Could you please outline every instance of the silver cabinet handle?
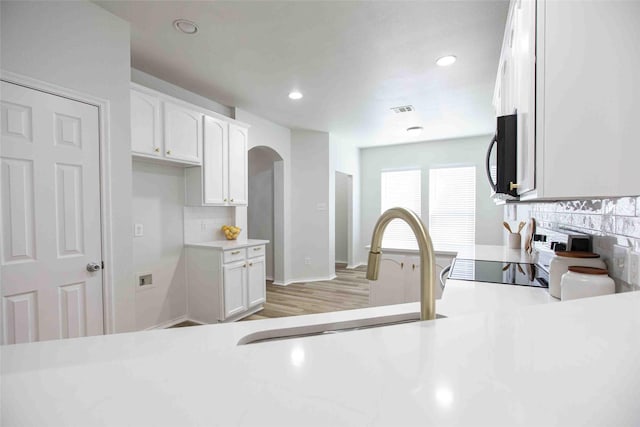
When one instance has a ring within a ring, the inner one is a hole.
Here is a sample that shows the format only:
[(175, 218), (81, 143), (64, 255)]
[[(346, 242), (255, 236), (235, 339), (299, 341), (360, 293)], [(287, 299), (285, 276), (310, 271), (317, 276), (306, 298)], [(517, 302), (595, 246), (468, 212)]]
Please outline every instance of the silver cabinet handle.
[(95, 272), (100, 270), (101, 268), (101, 264), (92, 262), (86, 265), (86, 270), (89, 272)]
[(240, 254), (240, 252), (238, 249), (237, 251), (233, 251), (232, 250), (231, 255), (235, 255)]
[(259, 251), (263, 248), (259, 247), (256, 247), (252, 249), (255, 251)]
[(253, 263), (251, 262), (250, 261), (249, 266), (253, 266)]

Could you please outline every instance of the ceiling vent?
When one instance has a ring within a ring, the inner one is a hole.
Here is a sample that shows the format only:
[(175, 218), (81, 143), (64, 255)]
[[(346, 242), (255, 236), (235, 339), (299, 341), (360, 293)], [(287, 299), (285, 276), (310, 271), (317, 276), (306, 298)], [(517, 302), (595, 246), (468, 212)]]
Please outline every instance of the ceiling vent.
[(398, 114), (400, 113), (404, 113), (416, 111), (412, 105), (406, 105), (404, 106), (400, 106), (391, 108), (391, 110)]

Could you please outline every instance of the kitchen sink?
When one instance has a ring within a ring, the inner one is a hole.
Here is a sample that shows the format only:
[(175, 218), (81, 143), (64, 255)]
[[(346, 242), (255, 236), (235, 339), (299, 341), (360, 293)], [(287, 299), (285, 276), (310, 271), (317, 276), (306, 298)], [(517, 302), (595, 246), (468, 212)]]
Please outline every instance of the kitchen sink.
[[(420, 320), (420, 313), (405, 313), (385, 316), (319, 324), (308, 325), (277, 329), (267, 330), (255, 332), (245, 336), (239, 340), (237, 345), (243, 345), (296, 338), (339, 333), (407, 323), (418, 321)], [(437, 314), (435, 319), (447, 317), (442, 315)]]

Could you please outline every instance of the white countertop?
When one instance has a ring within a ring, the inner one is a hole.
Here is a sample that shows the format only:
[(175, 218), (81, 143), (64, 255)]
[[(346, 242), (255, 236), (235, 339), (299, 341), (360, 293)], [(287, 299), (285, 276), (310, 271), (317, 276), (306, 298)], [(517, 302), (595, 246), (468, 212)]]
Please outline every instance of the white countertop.
[(219, 249), (224, 250), (229, 250), (236, 249), (253, 246), (268, 244), (269, 240), (247, 239), (245, 240), (223, 240), (203, 242), (185, 243), (185, 246), (198, 247)]
[[(436, 310), (450, 318), (326, 335), (237, 346), (239, 338), (259, 330), (417, 311), (418, 303), (297, 317), (143, 332), (2, 347), (2, 425), (181, 425), (380, 425), (640, 425), (640, 412), (637, 407), (640, 373), (637, 360), (640, 353), (640, 293), (629, 293), (544, 305), (546, 291), (534, 288), (449, 280)], [(475, 250), (476, 256), (498, 255), (499, 249)]]

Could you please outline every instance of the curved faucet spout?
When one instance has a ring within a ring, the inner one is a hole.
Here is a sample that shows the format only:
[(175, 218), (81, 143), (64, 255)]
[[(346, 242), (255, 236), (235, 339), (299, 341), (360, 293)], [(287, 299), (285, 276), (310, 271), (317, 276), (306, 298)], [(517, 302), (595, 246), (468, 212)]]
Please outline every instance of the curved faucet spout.
[(413, 232), (417, 240), (420, 254), (421, 272), (421, 284), (420, 288), (421, 308), (421, 320), (432, 320), (436, 318), (435, 307), (435, 256), (431, 239), (427, 229), (422, 221), (413, 211), (404, 208), (396, 207), (384, 212), (379, 218), (374, 228), (372, 236), (371, 245), (368, 261), (366, 278), (375, 282), (378, 278), (382, 240), (387, 225), (394, 219), (401, 219), (409, 225)]

